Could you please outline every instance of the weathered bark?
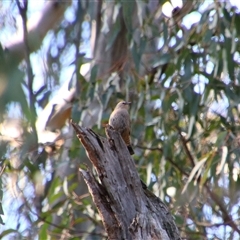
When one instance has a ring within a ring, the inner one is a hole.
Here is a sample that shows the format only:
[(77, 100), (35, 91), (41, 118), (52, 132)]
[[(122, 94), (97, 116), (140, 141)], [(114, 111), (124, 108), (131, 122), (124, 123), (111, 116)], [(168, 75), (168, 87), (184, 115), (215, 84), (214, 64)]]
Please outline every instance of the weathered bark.
[(84, 179), (88, 186), (89, 190), (101, 216), (105, 229), (108, 235), (109, 239), (133, 239), (140, 240), (155, 239), (159, 240), (176, 239), (181, 239), (177, 228), (172, 217), (164, 203), (146, 188), (139, 178), (133, 159), (132, 159), (124, 142), (118, 132), (108, 127), (106, 129), (110, 138), (110, 140), (99, 136), (90, 129), (86, 129), (82, 128), (76, 124), (72, 123), (77, 135), (87, 152), (89, 158), (96, 169), (100, 181), (99, 183), (90, 171), (82, 168), (80, 170)]

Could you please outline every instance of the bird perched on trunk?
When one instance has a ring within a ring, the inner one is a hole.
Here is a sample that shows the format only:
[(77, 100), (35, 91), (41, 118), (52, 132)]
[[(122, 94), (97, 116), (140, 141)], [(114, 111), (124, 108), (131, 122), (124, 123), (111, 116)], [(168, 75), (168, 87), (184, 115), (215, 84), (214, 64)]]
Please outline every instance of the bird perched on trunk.
[(134, 151), (131, 145), (130, 136), (130, 117), (128, 112), (129, 106), (131, 103), (132, 102), (120, 101), (116, 106), (113, 112), (111, 113), (108, 124), (112, 127), (117, 131), (119, 132), (122, 138), (126, 144), (129, 151), (132, 156), (134, 153)]

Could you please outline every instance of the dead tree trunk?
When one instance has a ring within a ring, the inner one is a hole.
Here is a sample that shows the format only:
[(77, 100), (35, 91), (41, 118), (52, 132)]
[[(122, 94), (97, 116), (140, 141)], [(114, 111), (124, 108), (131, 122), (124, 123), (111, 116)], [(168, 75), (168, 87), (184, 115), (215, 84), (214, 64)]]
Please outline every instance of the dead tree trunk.
[(126, 146), (119, 133), (109, 127), (106, 130), (110, 139), (107, 139), (99, 136), (90, 129), (84, 129), (74, 123), (72, 123), (79, 139), (85, 148), (89, 158), (96, 170), (100, 181), (100, 183), (88, 169), (81, 168), (80, 170), (87, 185), (101, 217), (107, 234), (110, 240), (125, 239), (146, 240), (155, 239), (153, 240), (181, 239), (178, 230), (172, 217), (164, 203), (146, 188), (139, 178), (134, 162), (130, 155)]

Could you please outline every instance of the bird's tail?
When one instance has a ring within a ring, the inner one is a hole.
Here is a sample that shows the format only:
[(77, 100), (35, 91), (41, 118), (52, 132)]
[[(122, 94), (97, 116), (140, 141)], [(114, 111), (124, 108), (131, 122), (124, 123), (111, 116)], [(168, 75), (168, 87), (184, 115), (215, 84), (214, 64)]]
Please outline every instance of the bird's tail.
[(128, 145), (127, 147), (131, 156), (132, 155), (135, 153), (131, 145)]

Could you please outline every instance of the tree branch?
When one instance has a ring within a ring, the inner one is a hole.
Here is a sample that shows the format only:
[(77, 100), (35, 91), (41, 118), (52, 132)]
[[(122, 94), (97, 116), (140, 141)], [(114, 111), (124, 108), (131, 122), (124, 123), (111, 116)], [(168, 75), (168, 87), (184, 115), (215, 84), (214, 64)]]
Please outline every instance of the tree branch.
[[(51, 1), (48, 1), (43, 10), (42, 14), (40, 18), (35, 25), (29, 28), (28, 36), (29, 50), (31, 52), (33, 52), (40, 48), (42, 41), (49, 30), (53, 29), (57, 23), (61, 20), (66, 9), (71, 3), (71, 0), (67, 1), (62, 1), (55, 0)], [(9, 53), (9, 56), (10, 60), (14, 60), (14, 63), (17, 65), (24, 57), (24, 53), (25, 55), (24, 49), (25, 45), (23, 36), (22, 36), (17, 39), (15, 39), (6, 46), (7, 49)]]
[(225, 204), (221, 201), (220, 197), (211, 190), (210, 189), (207, 185), (206, 183), (204, 186), (212, 200), (217, 204), (223, 215), (222, 216), (223, 219), (225, 224), (230, 226), (233, 229), (240, 234), (240, 230), (239, 228), (232, 219), (230, 215), (228, 213), (226, 209), (226, 208)]
[(110, 239), (160, 239), (180, 239), (179, 233), (171, 215), (163, 202), (147, 189), (142, 187), (141, 181), (139, 177), (133, 160), (130, 155), (126, 146), (119, 133), (109, 127), (106, 128), (107, 134), (111, 139), (107, 139), (99, 136), (90, 129), (84, 129), (72, 122), (72, 124), (77, 134), (77, 136), (86, 150), (89, 158), (96, 169), (100, 182), (97, 181), (90, 172), (83, 169), (80, 170), (88, 186), (90, 192), (101, 216), (106, 231)]

